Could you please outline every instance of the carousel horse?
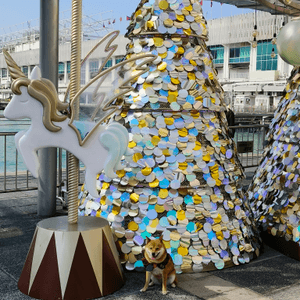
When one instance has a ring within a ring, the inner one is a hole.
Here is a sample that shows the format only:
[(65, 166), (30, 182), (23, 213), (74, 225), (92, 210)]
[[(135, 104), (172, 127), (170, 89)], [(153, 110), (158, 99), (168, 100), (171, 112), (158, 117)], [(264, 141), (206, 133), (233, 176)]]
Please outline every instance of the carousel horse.
[(116, 177), (115, 171), (123, 168), (120, 162), (123, 155), (126, 155), (127, 147), (129, 138), (127, 130), (120, 123), (112, 123), (106, 126), (99, 125), (95, 129), (89, 136), (85, 143), (81, 143), (80, 136), (75, 127), (70, 125), (70, 120), (67, 116), (60, 113), (59, 111), (67, 110), (68, 104), (59, 101), (55, 87), (52, 82), (41, 77), (40, 69), (36, 66), (31, 74), (31, 80), (23, 76), (11, 75), (14, 80), (11, 87), (14, 95), (4, 112), (4, 116), (8, 119), (15, 120), (26, 118), (31, 119), (31, 124), (28, 130), (22, 131), (16, 134), (15, 139), (16, 147), (21, 154), (28, 169), (34, 177), (38, 177), (39, 169), (39, 162), (37, 154), (38, 149), (49, 147), (56, 147), (65, 149), (75, 155), (86, 166), (85, 175), (86, 187), (93, 197), (98, 197), (96, 177), (98, 173), (104, 169), (105, 175), (111, 178)]

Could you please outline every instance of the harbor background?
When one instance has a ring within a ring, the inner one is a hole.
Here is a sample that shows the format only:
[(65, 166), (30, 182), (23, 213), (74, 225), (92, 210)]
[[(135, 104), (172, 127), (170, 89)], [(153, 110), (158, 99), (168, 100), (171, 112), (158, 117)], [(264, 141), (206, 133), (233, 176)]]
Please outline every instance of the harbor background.
[[(3, 111), (0, 111), (0, 149), (3, 149), (0, 152), (0, 174), (5, 172), (5, 167), (7, 173), (15, 172), (17, 167), (17, 171), (27, 171), (26, 167), (22, 158), (19, 154), (16, 159), (16, 149), (14, 140), (14, 136), (10, 134), (29, 129), (31, 121), (27, 119), (23, 120), (8, 120), (3, 117)], [(253, 116), (237, 115), (236, 118), (236, 124), (234, 140), (238, 146), (242, 142), (253, 142), (253, 151), (244, 152), (239, 147), (241, 153), (248, 153), (248, 160), (250, 155), (252, 159), (254, 155), (259, 161), (260, 155), (264, 147), (265, 137), (268, 128), (260, 127), (256, 128), (251, 125), (268, 124), (270, 117), (266, 122), (265, 118), (269, 115), (262, 115), (258, 117)], [(66, 152), (62, 151), (62, 163), (65, 169), (66, 161)], [(245, 162), (245, 156), (243, 166), (246, 167), (250, 164)], [(258, 161), (254, 162), (258, 165)], [(82, 163), (80, 167), (83, 167)]]

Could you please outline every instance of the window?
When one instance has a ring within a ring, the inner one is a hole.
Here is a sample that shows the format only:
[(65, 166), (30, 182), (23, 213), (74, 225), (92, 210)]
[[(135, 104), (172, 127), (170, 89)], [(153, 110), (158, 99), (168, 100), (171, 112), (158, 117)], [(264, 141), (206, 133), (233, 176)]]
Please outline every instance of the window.
[(61, 62), (59, 62), (58, 67), (58, 76), (59, 80), (63, 80), (64, 78), (64, 73), (65, 63)]
[(71, 70), (71, 62), (69, 61), (67, 61), (67, 73), (69, 74)]
[(2, 71), (2, 78), (8, 77), (7, 76), (7, 69), (3, 68)]
[(63, 62), (59, 62), (58, 67), (58, 74), (64, 74), (64, 70), (65, 64)]
[(27, 78), (28, 76), (28, 66), (23, 66), (22, 69), (23, 74), (24, 73)]
[(116, 56), (115, 59), (115, 64), (117, 64), (123, 60), (124, 56)]
[[(256, 70), (263, 70), (261, 71), (270, 70), (277, 70), (277, 57), (278, 59), (277, 51), (277, 47), (271, 43), (271, 40), (265, 40), (263, 41), (259, 41), (257, 44), (257, 59)], [(271, 56), (272, 50), (274, 47), (275, 56), (273, 59)]]
[(111, 67), (112, 65), (112, 59), (109, 59), (103, 68), (103, 70), (105, 70)]
[(84, 63), (81, 67), (80, 83), (81, 85), (85, 85), (86, 68), (86, 63)]
[(210, 50), (213, 57), (213, 60), (214, 64), (223, 64), (224, 62), (224, 47), (221, 45), (218, 45), (210, 47)]
[(93, 60), (95, 61), (90, 61), (89, 63), (89, 67), (90, 77), (91, 79), (95, 77), (97, 74), (99, 70), (99, 60)]
[(245, 63), (250, 62), (250, 55), (251, 47), (249, 46), (244, 46), (246, 47), (242, 47), (230, 48), (229, 63)]
[(32, 72), (35, 66), (36, 65), (30, 65), (30, 72)]

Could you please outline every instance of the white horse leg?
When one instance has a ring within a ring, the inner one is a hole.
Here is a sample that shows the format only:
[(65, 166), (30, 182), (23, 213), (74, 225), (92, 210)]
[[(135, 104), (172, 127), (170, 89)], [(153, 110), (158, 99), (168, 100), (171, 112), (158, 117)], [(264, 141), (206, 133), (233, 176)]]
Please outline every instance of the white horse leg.
[(128, 148), (129, 139), (129, 135), (127, 129), (122, 125), (118, 123), (114, 122), (109, 125), (119, 129), (123, 134), (122, 134), (124, 141), (124, 153), (123, 151), (122, 155), (131, 155), (133, 152), (134, 151)]
[(97, 190), (97, 182), (96, 178), (97, 176), (97, 172), (92, 172), (87, 168), (86, 167), (85, 176), (85, 184), (86, 188), (91, 195), (92, 197), (97, 198), (99, 197), (99, 194)]
[(128, 147), (129, 137), (128, 133), (125, 127), (118, 123), (114, 123), (116, 122), (112, 123), (108, 126), (109, 130), (111, 130), (117, 135), (118, 139), (120, 142), (120, 151), (119, 155), (118, 162), (115, 168), (116, 170), (120, 170), (124, 168), (122, 164), (121, 163), (122, 156), (127, 154), (128, 151), (127, 150), (131, 151)]
[(21, 154), (20, 151), (19, 144), (20, 140), (24, 135), (27, 131), (24, 130), (19, 132), (15, 135), (14, 140), (15, 138), (15, 144), (17, 149), (20, 154)]
[(103, 170), (104, 168), (105, 175), (111, 178), (115, 178), (116, 176), (114, 170), (116, 166), (119, 161), (119, 157), (121, 145), (120, 141), (118, 137), (114, 132), (108, 129), (106, 130), (100, 134), (99, 139), (100, 142), (103, 147), (108, 150), (108, 154), (103, 165), (104, 165)]
[(123, 133), (122, 130), (120, 130), (119, 126), (114, 126), (118, 124), (117, 123), (113, 123), (112, 125), (108, 127), (108, 130), (116, 135), (119, 141), (120, 145), (120, 150), (118, 154), (117, 164), (116, 165), (114, 169), (116, 170), (120, 170), (123, 169), (121, 162), (122, 157), (125, 152), (125, 146), (127, 149), (127, 142), (126, 138)]
[(26, 140), (26, 136), (23, 136), (18, 140), (19, 150), (24, 160), (25, 164), (27, 168), (32, 174), (35, 178), (38, 178), (39, 162), (36, 149), (33, 146), (30, 142)]

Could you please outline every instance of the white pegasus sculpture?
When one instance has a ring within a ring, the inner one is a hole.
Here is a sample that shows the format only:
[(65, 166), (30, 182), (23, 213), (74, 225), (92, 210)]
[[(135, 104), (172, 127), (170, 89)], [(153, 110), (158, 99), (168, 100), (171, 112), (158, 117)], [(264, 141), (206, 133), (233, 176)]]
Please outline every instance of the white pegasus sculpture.
[[(27, 167), (34, 177), (38, 177), (39, 163), (37, 152), (38, 149), (49, 147), (56, 147), (65, 149), (75, 155), (86, 166), (85, 175), (85, 181), (87, 189), (93, 197), (98, 197), (96, 178), (99, 173), (104, 169), (106, 176), (112, 178), (116, 177), (115, 171), (122, 169), (123, 167), (120, 162), (123, 155), (129, 154), (128, 142), (129, 140), (128, 131), (120, 124), (115, 122), (104, 126), (94, 122), (94, 127), (88, 132), (86, 136), (82, 139), (78, 130), (74, 125), (75, 121), (67, 116), (60, 113), (69, 107), (69, 103), (64, 103), (59, 100), (55, 87), (52, 82), (41, 77), (41, 73), (39, 68), (35, 67), (31, 74), (31, 79), (27, 78), (5, 49), (4, 54), (13, 83), (11, 87), (14, 96), (4, 111), (4, 115), (7, 119), (16, 120), (27, 118), (31, 118), (31, 124), (28, 130), (22, 131), (15, 135), (15, 141), (17, 149), (22, 156)], [(105, 103), (106, 106), (119, 96), (131, 90), (125, 85), (132, 79), (149, 70), (147, 67), (140, 67), (150, 61), (145, 59), (138, 66), (140, 71), (129, 77), (119, 88), (124, 91), (118, 94)], [(146, 57), (152, 61), (156, 58), (152, 55), (143, 55), (142, 59)], [(104, 70), (102, 75), (99, 69), (98, 79), (102, 76), (107, 74), (108, 70)], [(111, 40), (109, 40), (108, 47), (116, 35), (110, 33)], [(115, 49), (107, 47), (111, 52), (108, 58), (111, 56)], [(115, 112), (117, 106), (112, 106)], [(118, 65), (113, 67), (114, 70)], [(127, 63), (123, 62), (119, 65)]]
[(39, 162), (37, 154), (37, 150), (41, 148), (52, 147), (56, 147), (65, 149), (75, 155), (86, 167), (86, 174), (85, 176), (87, 188), (94, 197), (98, 197), (96, 186), (96, 175), (104, 169), (106, 174), (111, 178), (115, 177), (115, 170), (123, 168), (119, 164), (122, 156), (126, 153), (128, 142), (128, 132), (123, 126), (117, 123), (113, 123), (107, 126), (98, 126), (94, 131), (85, 144), (80, 145), (77, 132), (69, 125), (69, 117), (59, 114), (58, 110), (66, 109), (68, 104), (62, 103), (58, 100), (55, 87), (50, 80), (41, 78), (39, 68), (35, 67), (31, 74), (31, 80), (22, 77), (15, 80), (12, 84), (12, 89), (14, 96), (4, 111), (4, 115), (7, 119), (16, 120), (26, 118), (31, 118), (31, 124), (28, 130), (18, 132), (15, 136), (15, 141), (17, 149), (22, 156), (27, 167), (34, 177), (38, 177)]

